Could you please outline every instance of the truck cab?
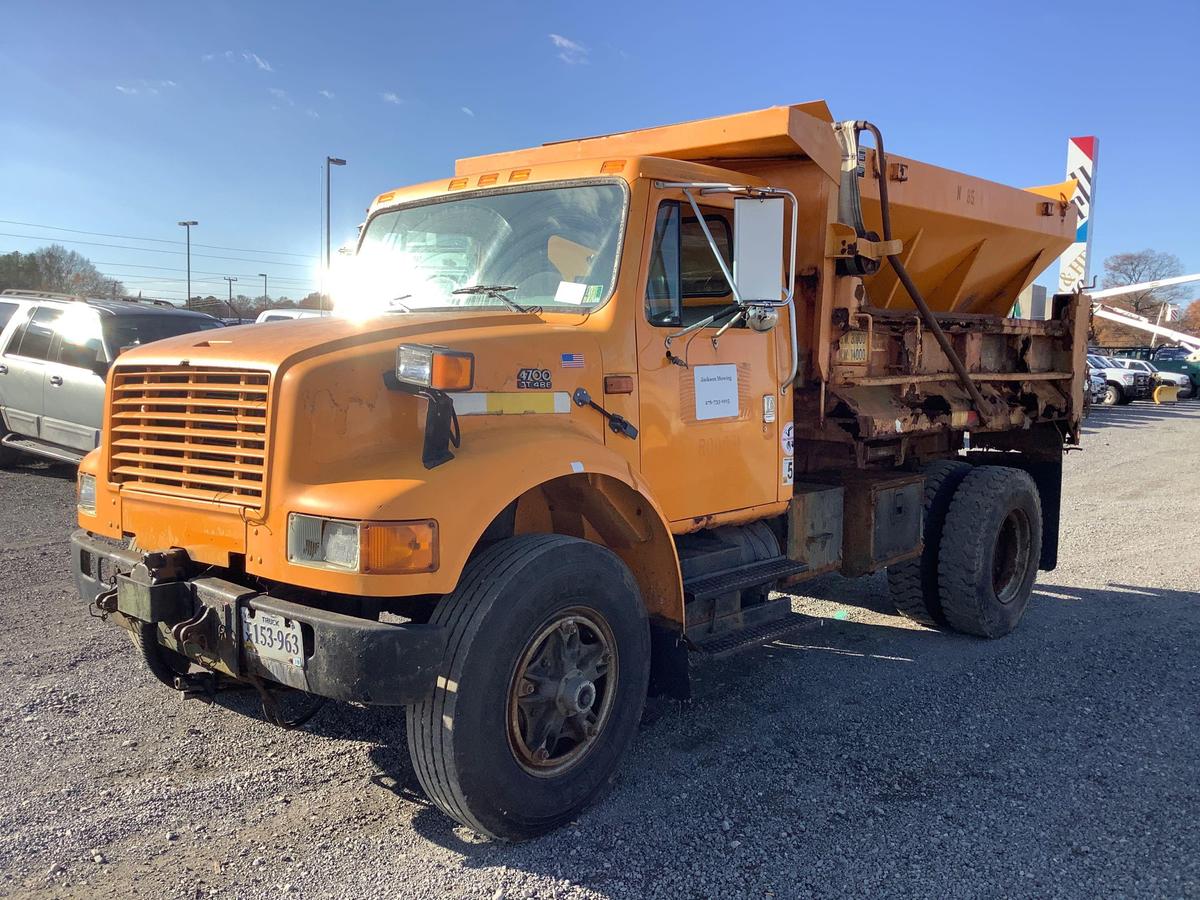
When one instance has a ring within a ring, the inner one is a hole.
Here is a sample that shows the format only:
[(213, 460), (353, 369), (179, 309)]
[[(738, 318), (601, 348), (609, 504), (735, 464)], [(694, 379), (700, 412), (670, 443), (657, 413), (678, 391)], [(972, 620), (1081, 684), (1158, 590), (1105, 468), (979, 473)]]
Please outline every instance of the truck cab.
[(74, 560), (81, 597), (128, 632), (153, 675), (187, 693), (228, 681), (254, 685), (277, 721), (281, 695), (408, 706), (408, 742), (420, 782), (441, 810), (487, 836), (529, 838), (567, 821), (604, 788), (633, 737), (647, 693), (687, 697), (689, 652), (728, 652), (795, 627), (788, 600), (772, 589), (833, 571), (855, 576), (886, 569), (899, 611), (931, 627), (999, 638), (1018, 624), (1038, 569), (1055, 565), (1062, 446), (1076, 441), (1083, 409), (1087, 297), (1061, 294), (1047, 322), (1005, 319), (1016, 295), (1073, 236), (1069, 203), (886, 155), (878, 131), (864, 122), (837, 123), (820, 102), (460, 160), (452, 177), (377, 195), (335, 293), (335, 315), (178, 338), (123, 355), (109, 374), (102, 446), (81, 465)]

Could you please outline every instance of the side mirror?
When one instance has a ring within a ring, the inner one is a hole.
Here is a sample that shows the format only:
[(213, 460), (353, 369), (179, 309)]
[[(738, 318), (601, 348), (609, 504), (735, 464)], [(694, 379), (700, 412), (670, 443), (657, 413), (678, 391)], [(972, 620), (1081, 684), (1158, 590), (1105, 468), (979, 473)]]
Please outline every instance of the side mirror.
[(103, 380), (105, 379), (111, 364), (109, 362), (100, 360), (95, 360), (90, 363), (89, 368), (99, 377)]
[(752, 305), (757, 301), (779, 302), (783, 294), (785, 211), (783, 198), (738, 197), (734, 203), (734, 229), (733, 274), (741, 302)]

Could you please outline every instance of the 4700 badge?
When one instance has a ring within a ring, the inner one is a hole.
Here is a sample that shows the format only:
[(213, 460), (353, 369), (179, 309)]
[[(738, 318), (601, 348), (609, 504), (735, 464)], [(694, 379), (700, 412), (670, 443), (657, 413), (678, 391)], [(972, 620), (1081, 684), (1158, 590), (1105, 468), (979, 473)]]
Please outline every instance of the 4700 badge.
[(540, 368), (520, 368), (517, 375), (517, 389), (529, 389), (548, 390), (552, 389), (552, 378), (551, 373), (548, 369)]

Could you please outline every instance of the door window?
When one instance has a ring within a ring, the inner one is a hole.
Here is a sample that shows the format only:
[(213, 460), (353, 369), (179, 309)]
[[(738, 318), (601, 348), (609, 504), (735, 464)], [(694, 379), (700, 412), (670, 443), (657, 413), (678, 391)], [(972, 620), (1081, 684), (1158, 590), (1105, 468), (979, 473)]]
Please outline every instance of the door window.
[(105, 361), (104, 346), (99, 316), (95, 311), (83, 306), (73, 306), (63, 312), (55, 324), (55, 329), (60, 338), (58, 354), (58, 361), (64, 365), (87, 369), (94, 369), (96, 363)]
[(18, 304), (7, 302), (0, 302), (0, 333), (12, 318), (19, 307)]
[[(679, 201), (664, 201), (659, 207), (652, 244), (646, 296), (646, 309), (649, 322), (659, 326), (683, 326), (699, 320), (723, 304), (722, 298), (731, 298), (730, 287), (695, 215), (686, 215)], [(726, 265), (732, 267), (732, 227), (724, 211), (704, 211), (705, 222)]]
[(37, 360), (49, 360), (54, 334), (54, 325), (62, 311), (56, 307), (43, 306), (37, 308), (32, 317), (22, 324), (12, 338), (7, 351), (16, 355)]

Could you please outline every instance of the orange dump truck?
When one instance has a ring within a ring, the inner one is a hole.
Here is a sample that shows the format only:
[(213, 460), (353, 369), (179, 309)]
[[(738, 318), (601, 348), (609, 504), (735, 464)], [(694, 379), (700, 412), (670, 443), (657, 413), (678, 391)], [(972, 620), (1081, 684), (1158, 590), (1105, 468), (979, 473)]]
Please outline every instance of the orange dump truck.
[(853, 576), (886, 569), (898, 611), (931, 627), (999, 638), (1018, 624), (1038, 570), (1055, 566), (1062, 452), (1077, 439), (1083, 405), (1087, 296), (1058, 295), (1045, 322), (1006, 318), (1018, 295), (1072, 240), (1076, 225), (1062, 186), (1026, 191), (889, 155), (869, 122), (836, 122), (820, 101), (460, 160), (453, 176), (377, 196), (335, 296), (337, 316), (187, 335), (125, 352), (109, 370), (102, 446), (81, 464), (73, 562), (80, 593), (98, 614), (128, 630), (151, 672), (183, 692), (252, 686), (272, 719), (290, 725), (286, 709), (325, 699), (407, 706), (407, 744), (431, 802), (480, 833), (519, 840), (568, 822), (608, 783), (633, 737), (648, 693), (687, 697), (689, 651), (714, 653), (768, 640), (796, 622), (776, 588), (831, 571)]

